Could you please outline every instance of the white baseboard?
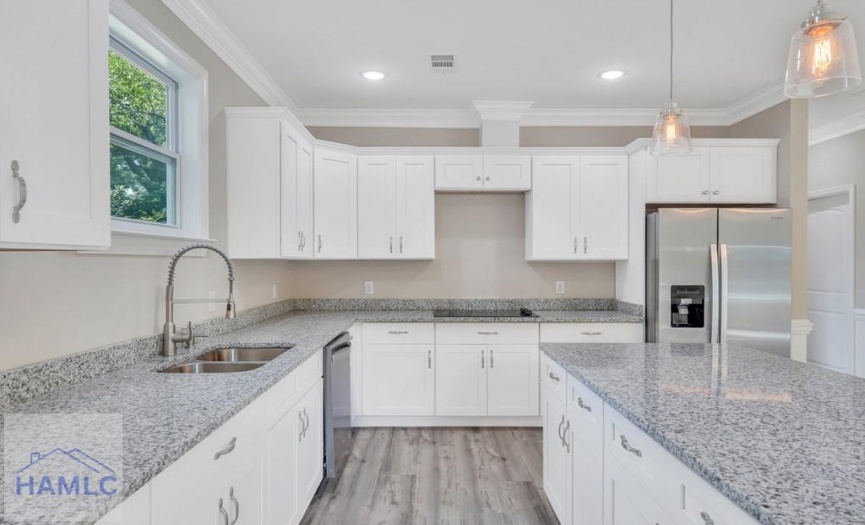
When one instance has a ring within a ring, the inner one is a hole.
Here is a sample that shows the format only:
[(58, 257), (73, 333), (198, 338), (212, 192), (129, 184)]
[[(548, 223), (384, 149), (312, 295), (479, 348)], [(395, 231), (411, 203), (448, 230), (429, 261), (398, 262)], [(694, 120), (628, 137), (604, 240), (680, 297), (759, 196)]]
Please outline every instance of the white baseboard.
[(807, 339), (813, 328), (813, 323), (806, 319), (794, 319), (791, 323), (791, 359), (803, 362), (807, 362)]
[(541, 416), (478, 416), (474, 417), (458, 416), (356, 416), (351, 419), (354, 427), (542, 427), (542, 420)]

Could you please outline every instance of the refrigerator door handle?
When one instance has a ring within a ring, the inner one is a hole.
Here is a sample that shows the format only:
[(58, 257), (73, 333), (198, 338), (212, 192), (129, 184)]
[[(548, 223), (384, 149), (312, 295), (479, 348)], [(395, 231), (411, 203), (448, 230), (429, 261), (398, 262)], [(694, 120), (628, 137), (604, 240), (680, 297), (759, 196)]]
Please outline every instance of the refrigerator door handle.
[(711, 318), (710, 343), (715, 343), (719, 342), (719, 320), (720, 302), (719, 298), (720, 294), (720, 282), (718, 244), (710, 244), (711, 275)]
[(728, 294), (729, 284), (728, 244), (720, 244), (720, 279), (721, 283), (720, 304), (720, 343), (727, 343), (728, 319)]

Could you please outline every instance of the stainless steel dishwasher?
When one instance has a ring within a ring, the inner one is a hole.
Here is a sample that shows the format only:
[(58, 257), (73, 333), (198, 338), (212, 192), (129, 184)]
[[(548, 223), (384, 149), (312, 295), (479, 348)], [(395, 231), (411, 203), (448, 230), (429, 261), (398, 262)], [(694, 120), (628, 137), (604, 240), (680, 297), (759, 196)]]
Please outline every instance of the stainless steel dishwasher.
[(334, 478), (344, 466), (350, 454), (352, 443), (351, 424), (351, 337), (348, 332), (344, 332), (324, 346), (324, 406), (325, 472), (327, 478)]

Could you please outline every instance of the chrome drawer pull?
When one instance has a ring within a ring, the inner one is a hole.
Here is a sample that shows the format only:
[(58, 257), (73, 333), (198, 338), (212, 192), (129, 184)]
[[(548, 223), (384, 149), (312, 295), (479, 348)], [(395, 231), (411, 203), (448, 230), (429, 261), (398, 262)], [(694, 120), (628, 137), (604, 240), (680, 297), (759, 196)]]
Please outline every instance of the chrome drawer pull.
[(232, 452), (236, 446), (237, 438), (233, 437), (226, 448), (214, 454), (214, 460), (218, 460), (221, 456), (226, 455)]
[(481, 331), (477, 331), (478, 335), (498, 335), (498, 332)]
[(627, 451), (633, 453), (638, 457), (642, 457), (642, 452), (638, 449), (630, 446), (628, 441), (624, 435), (620, 435), (621, 446)]
[(581, 332), (581, 335), (588, 336), (597, 336), (602, 335), (602, 332)]
[(565, 417), (563, 414), (562, 419), (558, 427), (557, 433), (559, 438), (563, 445), (564, 445), (564, 439), (563, 435), (562, 428), (565, 422)]
[(552, 372), (548, 372), (550, 373), (548, 374), (551, 379), (557, 382), (561, 381), (559, 380), (561, 379)]
[(318, 236), (318, 252), (321, 253), (322, 247), (322, 238), (320, 234)]
[(482, 369), (485, 368), (485, 351), (481, 351), (481, 367)]
[(494, 368), (494, 350), (491, 349), (490, 352), (490, 368)]
[(218, 509), (223, 518), (223, 521), (225, 525), (229, 525), (229, 518), (228, 514), (223, 505), (223, 501), (221, 497), (218, 501)]
[(389, 239), (389, 253), (392, 254), (393, 254), (393, 239), (392, 235)]
[(11, 166), (13, 178), (18, 182), (19, 190), (19, 199), (12, 212), (13, 223), (18, 223), (20, 220), (20, 213), (27, 201), (27, 187), (26, 180), (19, 174), (19, 164), (17, 160), (13, 160)]
[(700, 515), (703, 520), (705, 525), (714, 525), (714, 521), (708, 513), (704, 511), (703, 510), (700, 514)]
[(230, 525), (235, 525), (239, 518), (240, 512), (238, 499), (234, 496), (234, 489), (232, 486), (230, 489), (230, 498), (235, 508), (235, 514), (234, 518), (230, 523)]
[(409, 331), (388, 331), (389, 334), (394, 335), (404, 335), (409, 334)]
[(587, 237), (585, 237), (583, 238), (584, 242), (584, 254), (587, 254), (587, 248), (588, 244), (587, 241)]
[(402, 254), (403, 252), (403, 236), (400, 236), (399, 239), (399, 253)]
[(590, 412), (592, 411), (592, 407), (584, 403), (583, 399), (579, 397), (577, 399), (578, 406), (583, 409)]
[(431, 354), (431, 350), (428, 350), (428, 368), (431, 369), (432, 369), (432, 363)]
[(563, 438), (563, 444), (565, 447), (568, 454), (570, 453), (570, 444), (567, 440), (567, 434), (570, 428), (570, 421), (568, 420), (565, 428), (562, 434)]
[(301, 427), (299, 432), (298, 441), (301, 442), (304, 436), (305, 428), (302, 412), (298, 411), (298, 416), (300, 423), (300, 427)]

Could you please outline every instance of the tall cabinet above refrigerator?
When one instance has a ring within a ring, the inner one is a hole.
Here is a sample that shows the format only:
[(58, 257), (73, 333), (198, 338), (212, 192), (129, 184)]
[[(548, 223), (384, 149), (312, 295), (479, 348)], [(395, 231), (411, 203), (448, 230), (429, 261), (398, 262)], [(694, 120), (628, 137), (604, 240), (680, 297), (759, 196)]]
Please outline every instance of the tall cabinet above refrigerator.
[(790, 210), (762, 208), (735, 209), (731, 208), (664, 208), (647, 216), (647, 297), (647, 342), (733, 343), (790, 357), (791, 220)]

